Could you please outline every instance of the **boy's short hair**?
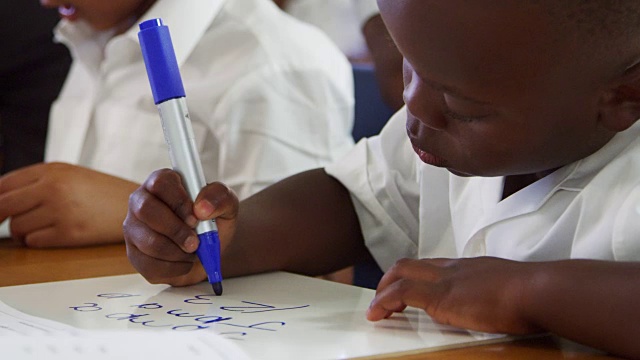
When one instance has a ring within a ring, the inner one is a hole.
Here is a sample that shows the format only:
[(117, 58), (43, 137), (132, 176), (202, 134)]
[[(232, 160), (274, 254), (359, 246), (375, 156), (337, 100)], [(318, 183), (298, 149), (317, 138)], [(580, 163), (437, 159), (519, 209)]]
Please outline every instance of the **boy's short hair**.
[(635, 0), (531, 0), (533, 4), (544, 5), (545, 9), (553, 18), (561, 20), (561, 24), (575, 28), (586, 30), (586, 33), (592, 36), (602, 34), (608, 37), (638, 34), (640, 30), (640, 1)]
[(542, 12), (548, 14), (552, 26), (559, 37), (566, 38), (573, 38), (574, 44), (581, 44), (584, 52), (575, 54), (578, 56), (586, 56), (596, 59), (607, 59), (609, 63), (615, 63), (616, 73), (624, 72), (640, 60), (640, 0), (529, 0), (534, 7), (540, 7)]

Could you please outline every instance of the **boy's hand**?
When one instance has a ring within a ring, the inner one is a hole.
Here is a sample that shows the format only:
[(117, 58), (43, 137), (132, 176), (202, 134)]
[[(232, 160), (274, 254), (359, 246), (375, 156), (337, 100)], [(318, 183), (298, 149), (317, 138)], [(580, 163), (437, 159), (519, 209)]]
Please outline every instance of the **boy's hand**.
[(139, 185), (132, 182), (82, 167), (63, 163), (41, 163), (13, 171), (0, 178), (0, 222), (11, 216), (10, 228), (12, 237), (30, 247), (76, 246), (93, 244), (123, 242), (121, 225), (126, 213), (128, 195)]
[(235, 220), (238, 209), (238, 199), (230, 189), (221, 183), (208, 184), (199, 194), (194, 205), (181, 181), (180, 175), (174, 171), (166, 169), (154, 172), (129, 198), (129, 210), (123, 225), (128, 257), (135, 268), (151, 283), (165, 283), (175, 286), (183, 286), (193, 284), (206, 279), (206, 274), (195, 254), (199, 241), (194, 228), (199, 220), (209, 220), (215, 217), (220, 234), (221, 246), (223, 250), (235, 231)]
[(376, 295), (367, 313), (367, 318), (373, 322), (390, 316), (395, 312), (401, 312), (408, 306), (421, 308), (439, 323), (480, 331), (499, 333), (524, 334), (539, 331), (537, 327), (528, 321), (525, 312), (526, 308), (525, 289), (526, 283), (531, 280), (535, 265), (495, 258), (483, 257), (484, 258), (414, 260), (404, 259), (397, 262), (383, 277), (378, 286)]

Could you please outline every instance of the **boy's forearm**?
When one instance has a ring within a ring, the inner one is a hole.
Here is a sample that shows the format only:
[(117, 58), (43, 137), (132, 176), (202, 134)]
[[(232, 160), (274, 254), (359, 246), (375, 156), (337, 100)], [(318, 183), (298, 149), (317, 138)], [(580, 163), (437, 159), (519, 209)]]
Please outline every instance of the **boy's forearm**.
[(566, 338), (620, 355), (632, 358), (640, 358), (640, 345), (637, 341), (637, 337), (640, 332), (640, 308), (636, 305), (640, 297), (640, 263), (620, 263), (585, 260), (568, 260), (543, 264), (525, 288), (523, 301), (524, 311), (532, 322), (544, 329)]
[(312, 275), (320, 275), (342, 268), (368, 256), (363, 240), (356, 214), (348, 192), (339, 182), (325, 173), (323, 169), (316, 169), (296, 175), (284, 180), (241, 202), (235, 238), (224, 252), (223, 261), (223, 272), (227, 277), (276, 270), (283, 270)]

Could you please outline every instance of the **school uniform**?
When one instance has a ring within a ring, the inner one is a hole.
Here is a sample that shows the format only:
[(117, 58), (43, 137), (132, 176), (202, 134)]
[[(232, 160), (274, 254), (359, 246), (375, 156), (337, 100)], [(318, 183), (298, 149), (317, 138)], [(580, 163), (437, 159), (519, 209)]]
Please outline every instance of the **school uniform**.
[(458, 177), (443, 169), (422, 163), (412, 149), (405, 128), (406, 112), (404, 108), (393, 116), (380, 135), (360, 142), (344, 159), (327, 167), (327, 171), (350, 190), (368, 248), (384, 271), (401, 258), (420, 258), (493, 256), (522, 261), (538, 261), (577, 258), (612, 260), (640, 260), (640, 122), (618, 134), (597, 152), (577, 162), (567, 165), (501, 201), (504, 177)]
[[(222, 0), (192, 0), (187, 3), (170, 0), (160, 0), (137, 22), (160, 17), (169, 28), (180, 67), (197, 144), (207, 180), (226, 182), (242, 199), (291, 174), (322, 166), (337, 159), (352, 147), (351, 131), (353, 120), (353, 88), (350, 64), (323, 33), (284, 14), (271, 1), (259, 0), (226, 1)], [(70, 48), (75, 60), (62, 92), (52, 108), (45, 161), (61, 161), (76, 164), (141, 183), (154, 170), (171, 166), (158, 113), (154, 104), (137, 37), (138, 26), (134, 24), (128, 31), (115, 37), (109, 32), (95, 32), (86, 23), (63, 20), (56, 29), (57, 37)]]
[(288, 0), (284, 10), (288, 13), (300, 20), (313, 25), (324, 31), (349, 58), (356, 59), (365, 59), (368, 55), (367, 45), (362, 33), (362, 28), (370, 18), (379, 13), (376, 0)]

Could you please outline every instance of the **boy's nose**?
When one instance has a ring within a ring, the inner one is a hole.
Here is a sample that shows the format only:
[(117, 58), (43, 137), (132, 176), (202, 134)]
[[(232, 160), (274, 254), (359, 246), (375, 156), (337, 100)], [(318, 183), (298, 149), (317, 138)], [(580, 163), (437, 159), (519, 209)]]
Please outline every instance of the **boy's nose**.
[(431, 88), (417, 77), (414, 73), (408, 85), (406, 85), (403, 94), (403, 98), (409, 113), (411, 114), (422, 123), (428, 127), (440, 131), (445, 129), (448, 122), (442, 111), (444, 100), (443, 94)]

